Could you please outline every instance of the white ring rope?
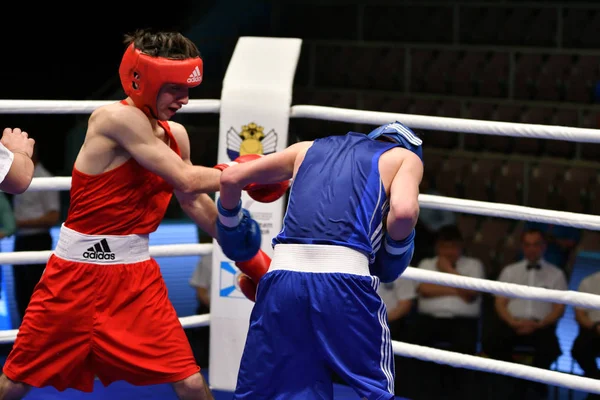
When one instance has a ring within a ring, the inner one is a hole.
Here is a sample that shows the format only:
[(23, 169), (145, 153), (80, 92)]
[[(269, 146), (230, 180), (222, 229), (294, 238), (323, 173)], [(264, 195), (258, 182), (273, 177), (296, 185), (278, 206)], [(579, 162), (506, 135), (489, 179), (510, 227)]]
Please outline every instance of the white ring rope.
[(431, 348), (402, 342), (392, 341), (392, 346), (394, 354), (457, 367), (500, 374), (543, 383), (553, 385), (558, 385), (581, 391), (595, 393), (600, 393), (600, 381), (594, 379), (572, 375), (564, 373), (508, 362)]
[[(0, 114), (38, 114), (42, 113), (49, 114), (90, 114), (96, 109), (102, 106), (115, 103), (117, 100), (102, 101), (92, 100), (81, 100), (77, 101), (69, 100), (0, 100)], [(189, 101), (187, 105), (177, 112), (179, 113), (220, 113), (220, 100), (208, 99), (197, 99)]]
[[(206, 326), (210, 326), (210, 314), (204, 314), (200, 315), (196, 315), (178, 318), (184, 328), (190, 328)], [(14, 342), (18, 333), (18, 329), (13, 329), (11, 330), (0, 330), (0, 344), (6, 344)]]
[[(493, 135), (559, 140), (589, 143), (600, 143), (600, 130), (560, 126), (504, 122), (469, 119), (381, 112), (310, 105), (293, 105), (290, 110), (290, 118), (306, 118), (332, 121), (378, 125), (397, 120), (412, 128)], [(116, 100), (103, 101), (89, 100), (0, 100), (0, 114), (33, 114), (44, 113), (49, 114), (90, 113), (100, 106), (116, 102)], [(183, 113), (220, 113), (220, 99), (193, 99), (178, 112)]]
[[(559, 303), (578, 307), (600, 309), (600, 296), (581, 292), (562, 290), (555, 290), (469, 277), (449, 274), (437, 271), (430, 271), (412, 267), (408, 267), (406, 271), (401, 276), (406, 279), (455, 287), (502, 295), (508, 297)], [(175, 244), (150, 246), (150, 254), (154, 257), (167, 257), (205, 255), (211, 254), (213, 246), (212, 244), (201, 244)], [(15, 265), (45, 263), (53, 251), (22, 251), (14, 252), (0, 253), (0, 264)]]
[(296, 105), (291, 107), (291, 118), (304, 118), (351, 123), (369, 124), (377, 126), (393, 121), (399, 121), (411, 128), (491, 135), (560, 140), (589, 143), (600, 143), (600, 130), (560, 126), (518, 123), (456, 118), (371, 111), (309, 105)]
[(30, 185), (27, 190), (32, 192), (43, 191), (69, 191), (71, 187), (72, 177), (34, 177)]
[(600, 216), (596, 215), (560, 211), (535, 208), (517, 205), (501, 203), (496, 203), (472, 200), (425, 194), (419, 194), (419, 203), (421, 207), (478, 215), (536, 222), (541, 222), (566, 226), (577, 228), (595, 230), (600, 230)]
[(557, 303), (579, 307), (593, 309), (600, 309), (600, 296), (588, 293), (566, 290), (558, 290), (489, 280), (445, 273), (437, 271), (431, 271), (412, 267), (408, 267), (405, 272), (401, 275), (401, 278), (410, 280), (460, 288), (495, 294), (507, 297)]
[[(555, 224), (590, 230), (600, 230), (600, 216), (534, 208), (509, 204), (497, 203), (455, 198), (435, 195), (419, 194), (420, 207), (480, 215)], [(69, 190), (71, 183), (71, 177), (40, 177), (33, 179), (28, 191)]]

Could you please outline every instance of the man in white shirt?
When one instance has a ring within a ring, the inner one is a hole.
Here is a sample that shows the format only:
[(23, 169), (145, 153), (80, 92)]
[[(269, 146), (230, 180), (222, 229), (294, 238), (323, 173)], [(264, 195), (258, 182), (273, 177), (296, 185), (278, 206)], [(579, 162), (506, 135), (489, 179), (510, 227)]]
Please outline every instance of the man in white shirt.
[[(449, 350), (465, 354), (475, 354), (477, 347), (479, 318), (481, 311), (481, 294), (475, 291), (428, 283), (420, 283), (417, 288), (418, 298), (418, 306), (417, 321), (414, 332), (414, 342), (421, 345), (434, 347), (441, 342), (446, 343)], [(440, 228), (435, 243), (436, 257), (424, 259), (419, 263), (419, 268), (434, 271), (477, 278), (484, 278), (485, 273), (483, 264), (480, 260), (463, 255), (463, 239), (460, 231), (454, 224)], [(446, 375), (453, 374), (452, 379), (454, 383), (450, 389), (444, 387), (444, 395), (456, 396), (458, 398), (465, 398), (470, 395), (469, 381), (472, 374), (465, 370), (457, 369), (450, 369)], [(432, 380), (427, 382), (427, 389), (433, 389), (436, 383)], [(431, 397), (438, 397), (443, 394), (431, 393)]]
[[(59, 222), (60, 214), (60, 192), (56, 191), (29, 191), (13, 196), (13, 207), (17, 229), (15, 237), (14, 252), (52, 250), (53, 244), (50, 229)], [(25, 264), (13, 266), (13, 271), (17, 309), (21, 318), (23, 317), (34, 289), (41, 277), (45, 268), (45, 264)], [(36, 149), (31, 157), (34, 164), (34, 177), (51, 177), (52, 175), (39, 160)]]
[(33, 178), (34, 166), (31, 159), (34, 147), (34, 140), (28, 137), (28, 133), (18, 128), (5, 128), (0, 143), (0, 190), (12, 194), (19, 194), (24, 192), (29, 186)]
[[(494, 305), (497, 317), (495, 329), (488, 329), (483, 344), (484, 352), (491, 358), (507, 361), (512, 361), (513, 348), (517, 345), (527, 345), (533, 348), (533, 365), (538, 368), (549, 369), (551, 365), (562, 352), (556, 335), (556, 324), (564, 313), (565, 306), (561, 304), (496, 296)], [(498, 281), (557, 290), (566, 290), (568, 286), (563, 270), (543, 259), (546, 245), (543, 233), (535, 229), (528, 229), (522, 233), (521, 241), (524, 260), (505, 266), (499, 276)], [(544, 394), (547, 386), (532, 384), (528, 385), (540, 395)]]
[[(575, 308), (576, 321), (579, 323), (579, 333), (572, 347), (571, 352), (572, 355), (584, 372), (586, 377), (596, 379), (600, 379), (600, 371), (597, 366), (596, 359), (600, 354), (600, 310), (595, 309)], [(600, 295), (600, 271), (592, 274), (583, 279), (579, 286), (578, 291), (598, 295)]]

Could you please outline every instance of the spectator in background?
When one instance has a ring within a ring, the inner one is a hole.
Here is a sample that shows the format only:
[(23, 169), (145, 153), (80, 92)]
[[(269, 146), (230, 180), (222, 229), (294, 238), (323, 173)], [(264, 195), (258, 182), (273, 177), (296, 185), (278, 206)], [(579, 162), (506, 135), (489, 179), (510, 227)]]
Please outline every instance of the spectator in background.
[(16, 223), (15, 219), (14, 214), (9, 201), (7, 197), (4, 193), (0, 192), (0, 239), (3, 239), (7, 237), (11, 236), (15, 233), (16, 229)]
[(570, 275), (575, 254), (575, 250), (581, 238), (581, 230), (561, 225), (554, 225), (545, 223), (531, 222), (525, 223), (525, 230), (533, 229), (541, 231), (544, 235), (546, 243), (546, 249), (544, 255), (544, 259), (551, 264), (556, 266), (563, 270), (568, 275)]
[[(562, 352), (556, 334), (556, 324), (563, 314), (566, 306), (561, 304), (495, 296), (495, 309), (497, 317), (495, 329), (488, 329), (483, 344), (484, 352), (492, 358), (511, 362), (515, 345), (527, 345), (533, 347), (533, 366), (547, 370)], [(546, 243), (542, 232), (535, 229), (529, 229), (524, 231), (521, 237), (522, 249), (524, 260), (505, 266), (500, 274), (498, 281), (557, 290), (567, 290), (567, 283), (564, 272), (558, 267), (545, 260)], [(545, 396), (547, 386), (531, 382), (528, 385), (537, 396)]]
[[(53, 244), (50, 229), (59, 222), (60, 212), (60, 200), (58, 191), (27, 191), (13, 196), (13, 205), (17, 228), (15, 240), (14, 251), (33, 251), (52, 250)], [(41, 264), (30, 264), (13, 266), (13, 272), (15, 288), (15, 298), (20, 319), (24, 316), (28, 304), (35, 287), (39, 281), (45, 268), (45, 263)], [(38, 153), (38, 146), (34, 150), (32, 159), (34, 164), (34, 177), (51, 177), (52, 175), (39, 160)]]
[[(575, 308), (576, 320), (579, 326), (579, 333), (573, 344), (571, 351), (572, 356), (583, 370), (586, 377), (594, 379), (600, 379), (600, 371), (597, 364), (596, 359), (600, 354), (600, 310), (594, 309)], [(592, 274), (583, 279), (579, 286), (578, 291), (598, 295), (600, 295), (600, 271)], [(600, 395), (590, 395), (587, 399), (600, 399)]]
[[(10, 202), (6, 195), (2, 192), (0, 192), (0, 239), (3, 239), (13, 235), (16, 230), (16, 224), (13, 211), (11, 207)], [(12, 344), (0, 344), (0, 357), (7, 357), (12, 347)], [(2, 282), (3, 277), (2, 273), (2, 269), (0, 269), (0, 287)]]
[[(210, 313), (210, 299), (212, 272), (212, 254), (201, 256), (197, 265), (189, 282), (190, 286), (194, 288), (196, 292), (197, 305), (196, 314), (200, 315)], [(201, 368), (207, 368), (209, 364), (209, 360), (210, 326), (186, 329), (186, 333), (194, 354), (196, 361)], [(213, 243), (212, 238), (204, 232), (198, 228), (198, 237), (200, 243)]]
[[(481, 312), (481, 294), (475, 291), (428, 283), (420, 283), (417, 288), (418, 298), (418, 309), (416, 325), (414, 331), (414, 342), (421, 345), (435, 347), (441, 342), (447, 343), (449, 350), (465, 354), (476, 354), (478, 339), (478, 325)], [(480, 260), (463, 255), (463, 239), (460, 231), (454, 224), (440, 228), (435, 243), (436, 257), (424, 259), (417, 266), (421, 269), (477, 278), (484, 278), (484, 266)], [(470, 385), (473, 374), (468, 370), (449, 368), (445, 375), (453, 381), (444, 387), (443, 392), (453, 398), (468, 398), (473, 395)], [(427, 380), (427, 389), (432, 389), (437, 383), (433, 380)], [(442, 394), (436, 393), (431, 395), (437, 398)]]
[(401, 277), (390, 283), (380, 283), (378, 293), (386, 305), (388, 322), (390, 329), (392, 340), (403, 340), (406, 322), (406, 318), (412, 310), (417, 296), (416, 291), (416, 282)]
[[(442, 227), (456, 225), (456, 213), (448, 211), (429, 208), (421, 208), (415, 231), (415, 252), (412, 260), (411, 265), (418, 265), (422, 259), (432, 257), (435, 251), (434, 246), (436, 236)], [(423, 179), (420, 188), (421, 193), (433, 195), (441, 195), (441, 193), (431, 187), (427, 180)]]

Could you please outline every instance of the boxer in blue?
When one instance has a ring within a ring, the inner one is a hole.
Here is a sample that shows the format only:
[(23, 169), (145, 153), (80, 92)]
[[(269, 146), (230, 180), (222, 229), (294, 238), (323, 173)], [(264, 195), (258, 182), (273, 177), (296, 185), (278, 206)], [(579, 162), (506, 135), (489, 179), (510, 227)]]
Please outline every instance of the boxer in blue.
[[(254, 238), (256, 227), (241, 208), (241, 191), (250, 182), (266, 184), (294, 178), (281, 232), (273, 239), (274, 255), (268, 272), (260, 278), (235, 392), (235, 399), (270, 400), (333, 399), (332, 371), (336, 373), (364, 399), (394, 399), (394, 363), (385, 306), (377, 292), (380, 281), (391, 282), (401, 275), (411, 260), (414, 247), (414, 229), (419, 213), (418, 190), (423, 174), (422, 141), (408, 128), (396, 122), (381, 126), (368, 135), (353, 132), (295, 144), (282, 151), (245, 163), (231, 166), (222, 173), (218, 207), (221, 219), (229, 228), (251, 233), (238, 235)], [(237, 257), (246, 258), (252, 255), (257, 246), (252, 240), (242, 239), (251, 250)]]

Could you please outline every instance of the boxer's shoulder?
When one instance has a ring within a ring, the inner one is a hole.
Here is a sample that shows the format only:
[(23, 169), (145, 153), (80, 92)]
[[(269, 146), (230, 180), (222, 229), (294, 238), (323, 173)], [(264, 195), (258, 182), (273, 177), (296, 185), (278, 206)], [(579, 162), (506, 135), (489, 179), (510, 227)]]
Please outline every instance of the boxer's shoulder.
[(178, 143), (182, 141), (189, 141), (189, 138), (188, 133), (185, 127), (181, 124), (177, 122), (171, 121), (167, 121), (170, 130), (173, 135), (174, 136)]
[(138, 131), (138, 130), (151, 127), (148, 119), (142, 111), (135, 107), (126, 106), (121, 103), (112, 103), (98, 108), (93, 111), (88, 122), (88, 130), (98, 133), (120, 133), (129, 130)]

